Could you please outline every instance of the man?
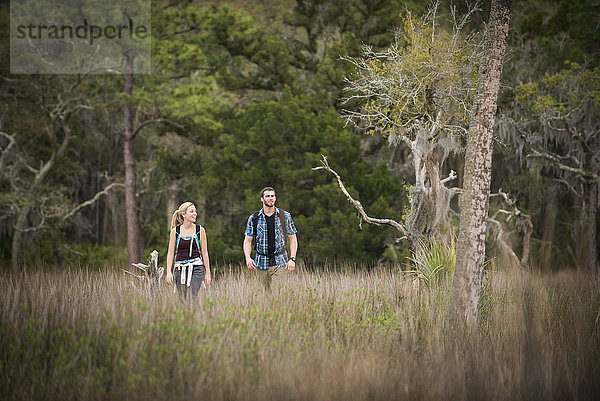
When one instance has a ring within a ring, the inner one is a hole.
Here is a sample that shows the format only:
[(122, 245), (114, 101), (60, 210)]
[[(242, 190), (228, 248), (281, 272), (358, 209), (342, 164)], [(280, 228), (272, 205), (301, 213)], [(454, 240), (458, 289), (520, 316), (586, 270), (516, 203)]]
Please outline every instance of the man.
[[(279, 209), (275, 207), (276, 197), (275, 190), (271, 187), (266, 187), (261, 190), (262, 209), (252, 214), (248, 219), (243, 246), (247, 268), (251, 270), (256, 270), (266, 289), (270, 288), (272, 282), (281, 278), (286, 270), (293, 273), (296, 265), (297, 243), (296, 230), (290, 213)], [(251, 258), (252, 241), (255, 236), (256, 243), (256, 252), (255, 259)], [(284, 232), (290, 240), (289, 259), (286, 249), (286, 240)]]

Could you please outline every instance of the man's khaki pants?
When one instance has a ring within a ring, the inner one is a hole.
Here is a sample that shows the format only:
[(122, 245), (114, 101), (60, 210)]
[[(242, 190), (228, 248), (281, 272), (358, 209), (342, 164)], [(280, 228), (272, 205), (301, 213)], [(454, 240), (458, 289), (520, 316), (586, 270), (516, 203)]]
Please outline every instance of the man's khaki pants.
[(264, 287), (268, 292), (271, 288), (271, 286), (284, 282), (287, 277), (287, 270), (285, 265), (283, 266), (272, 266), (265, 270), (257, 269), (257, 276), (259, 281)]

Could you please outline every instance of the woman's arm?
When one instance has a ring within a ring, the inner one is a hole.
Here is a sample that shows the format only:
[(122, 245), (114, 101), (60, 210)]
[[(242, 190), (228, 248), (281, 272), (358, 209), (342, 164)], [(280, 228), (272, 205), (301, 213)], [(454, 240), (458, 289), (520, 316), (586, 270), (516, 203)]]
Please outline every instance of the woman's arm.
[(206, 232), (204, 228), (205, 227), (201, 227), (201, 246), (202, 256), (205, 267), (204, 283), (207, 285), (210, 284), (211, 280), (210, 264), (209, 257), (208, 249)]
[(166, 279), (168, 284), (172, 284), (173, 280), (172, 268), (174, 256), (175, 248), (175, 239), (176, 235), (175, 228), (173, 228), (170, 233), (169, 243), (167, 257), (166, 266), (167, 274)]

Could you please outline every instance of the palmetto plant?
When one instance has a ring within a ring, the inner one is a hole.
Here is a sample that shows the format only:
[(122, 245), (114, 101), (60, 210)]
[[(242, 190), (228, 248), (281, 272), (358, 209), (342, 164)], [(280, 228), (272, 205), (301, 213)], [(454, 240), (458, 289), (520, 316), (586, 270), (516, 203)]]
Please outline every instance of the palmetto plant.
[(420, 282), (428, 286), (439, 282), (444, 278), (449, 277), (454, 271), (456, 259), (455, 237), (452, 235), (447, 239), (431, 239), (420, 241), (416, 250), (411, 252), (412, 256), (408, 259), (414, 264), (414, 270), (412, 270), (417, 276)]

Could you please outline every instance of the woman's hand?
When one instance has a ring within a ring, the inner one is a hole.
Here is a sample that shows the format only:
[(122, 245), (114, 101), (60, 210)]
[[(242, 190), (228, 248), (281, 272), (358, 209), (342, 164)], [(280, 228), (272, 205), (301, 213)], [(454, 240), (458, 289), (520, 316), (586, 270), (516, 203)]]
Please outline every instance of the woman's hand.
[(173, 275), (171, 271), (167, 271), (166, 280), (168, 284), (172, 284), (173, 282)]
[(208, 275), (205, 275), (204, 282), (207, 287), (211, 282), (212, 281), (211, 278), (210, 274), (206, 274)]

